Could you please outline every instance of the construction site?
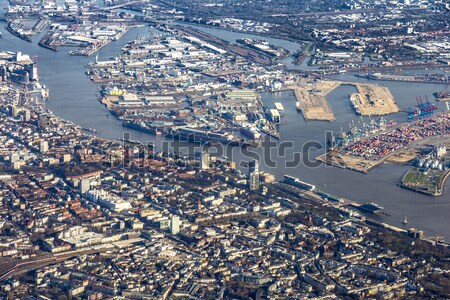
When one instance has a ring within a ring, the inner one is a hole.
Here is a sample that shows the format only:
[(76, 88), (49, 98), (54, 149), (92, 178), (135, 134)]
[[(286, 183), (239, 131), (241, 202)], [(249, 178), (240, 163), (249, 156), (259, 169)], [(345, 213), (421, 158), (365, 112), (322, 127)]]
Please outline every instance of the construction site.
[(360, 157), (345, 155), (336, 150), (331, 150), (326, 153), (316, 158), (316, 160), (325, 163), (325, 164), (345, 169), (351, 169), (351, 170), (363, 173), (367, 173), (373, 168), (377, 166), (385, 160), (370, 160)]
[(306, 121), (314, 120), (321, 121), (328, 121), (330, 122), (336, 120), (336, 119), (327, 101), (323, 95), (314, 93), (309, 93), (307, 89), (302, 87), (296, 87), (294, 91), (297, 99), (297, 110), (301, 111)]
[(358, 115), (367, 116), (380, 116), (399, 112), (399, 109), (393, 97), (388, 88), (374, 84), (357, 83), (337, 81), (327, 81), (321, 80), (319, 81), (311, 82), (303, 86), (301, 85), (290, 87), (294, 90), (297, 101), (296, 107), (299, 112), (301, 111), (306, 121), (312, 120), (327, 121), (331, 122), (336, 119), (334, 114), (328, 103), (326, 96), (341, 85), (349, 85), (353, 86), (357, 89), (358, 93), (350, 94), (349, 96), (353, 107)]
[(298, 86), (294, 88), (295, 95), (297, 100), (297, 110), (302, 111), (305, 121), (313, 120), (324, 121), (328, 121), (330, 122), (335, 120), (335, 117), (326, 99), (326, 95), (334, 89), (336, 88), (334, 83), (330, 82), (321, 82), (323, 83), (318, 85), (312, 90), (308, 90), (307, 88)]

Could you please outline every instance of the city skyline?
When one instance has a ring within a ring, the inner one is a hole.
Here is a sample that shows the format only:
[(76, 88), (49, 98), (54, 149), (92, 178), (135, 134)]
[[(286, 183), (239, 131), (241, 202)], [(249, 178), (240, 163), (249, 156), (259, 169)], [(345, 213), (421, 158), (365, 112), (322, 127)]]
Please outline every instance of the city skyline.
[(0, 194), (0, 299), (295, 299), (445, 299), (450, 297), (448, 198), (450, 112), (449, 107), (450, 3), (429, 0), (316, 2), (312, 1), (225, 1), (81, 1), (1, 1), (5, 16), (0, 45)]

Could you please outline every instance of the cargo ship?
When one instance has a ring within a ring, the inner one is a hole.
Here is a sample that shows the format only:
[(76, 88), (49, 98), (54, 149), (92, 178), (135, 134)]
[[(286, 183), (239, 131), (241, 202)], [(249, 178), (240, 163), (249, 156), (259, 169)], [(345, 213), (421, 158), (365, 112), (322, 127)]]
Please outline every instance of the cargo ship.
[(410, 82), (421, 83), (449, 84), (449, 76), (442, 74), (405, 74), (403, 75), (391, 74), (371, 73), (373, 74), (361, 75), (354, 75), (357, 77), (365, 78), (373, 80), (390, 81)]
[(280, 138), (279, 132), (275, 129), (273, 128), (269, 128), (266, 126), (267, 127), (263, 127), (259, 128), (260, 131), (265, 134), (273, 138), (278, 139)]
[(362, 211), (370, 213), (377, 214), (381, 213), (383, 209), (385, 208), (375, 203), (366, 203), (359, 206), (354, 206), (357, 208)]
[(258, 131), (256, 127), (248, 126), (242, 126), (240, 129), (240, 131), (243, 135), (251, 140), (259, 140), (261, 139), (261, 135)]
[(244, 139), (240, 139), (231, 134), (227, 133), (214, 132), (206, 130), (200, 128), (186, 127), (180, 128), (172, 128), (166, 131), (166, 136), (176, 138), (182, 141), (186, 141), (196, 143), (221, 143), (227, 145), (243, 147), (258, 147), (259, 143), (256, 141), (251, 141)]
[(99, 133), (96, 129), (88, 128), (82, 128), (82, 130), (90, 133), (99, 134)]
[(437, 92), (433, 93), (433, 95), (436, 99), (436, 101), (450, 101), (450, 92), (448, 91), (439, 91), (441, 92)]
[(349, 99), (351, 103), (353, 108), (354, 108), (355, 112), (357, 115), (361, 115), (361, 111), (360, 111), (357, 98), (358, 96), (358, 94), (354, 93), (356, 94), (349, 94)]
[(139, 145), (142, 144), (140, 141), (127, 139), (123, 138), (118, 138), (117, 140), (121, 141), (126, 143)]
[(237, 42), (246, 46), (259, 52), (261, 52), (271, 57), (275, 58), (279, 58), (287, 56), (290, 52), (281, 47), (269, 44), (268, 42), (262, 39), (241, 38), (243, 39), (238, 39)]
[(128, 121), (123, 123), (122, 122), (122, 126), (140, 131), (154, 135), (159, 135), (163, 133), (162, 129), (158, 127), (154, 126), (150, 126), (143, 122), (136, 122)]
[(289, 185), (293, 186), (306, 190), (310, 191), (314, 191), (316, 189), (315, 185), (310, 184), (300, 180), (301, 179), (288, 175), (284, 175), (284, 179), (283, 182)]
[(342, 197), (335, 196), (331, 194), (325, 192), (319, 191), (315, 192), (325, 200), (332, 202), (342, 203), (344, 201)]

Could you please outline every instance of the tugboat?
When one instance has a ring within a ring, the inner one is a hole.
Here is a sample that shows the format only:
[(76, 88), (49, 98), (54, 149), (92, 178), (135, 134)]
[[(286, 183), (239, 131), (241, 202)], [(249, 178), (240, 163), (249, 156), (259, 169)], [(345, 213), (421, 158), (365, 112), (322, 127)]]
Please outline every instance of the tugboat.
[(407, 218), (405, 215), (405, 218), (401, 223), (404, 225), (408, 224)]
[(296, 109), (299, 114), (301, 111), (301, 106), (300, 102), (296, 102)]

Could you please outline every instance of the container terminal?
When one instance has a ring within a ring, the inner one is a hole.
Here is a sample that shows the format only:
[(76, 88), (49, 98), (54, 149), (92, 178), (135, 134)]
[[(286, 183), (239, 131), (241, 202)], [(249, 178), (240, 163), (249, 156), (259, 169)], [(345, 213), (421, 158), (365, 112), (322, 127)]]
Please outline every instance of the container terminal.
[[(346, 168), (365, 173), (369, 172), (371, 169), (388, 160), (397, 154), (405, 151), (405, 149), (413, 149), (422, 146), (431, 142), (436, 143), (445, 142), (449, 133), (450, 116), (449, 111), (445, 111), (423, 118), (397, 125), (392, 125), (388, 129), (384, 121), (380, 122), (379, 125), (375, 125), (373, 132), (369, 131), (367, 125), (363, 124), (363, 128), (359, 128), (354, 124), (349, 124), (351, 129), (348, 133), (341, 132), (338, 137), (331, 141), (331, 149), (326, 153), (316, 158), (319, 161), (342, 168)], [(417, 155), (413, 155), (407, 160), (409, 161), (414, 159)]]

